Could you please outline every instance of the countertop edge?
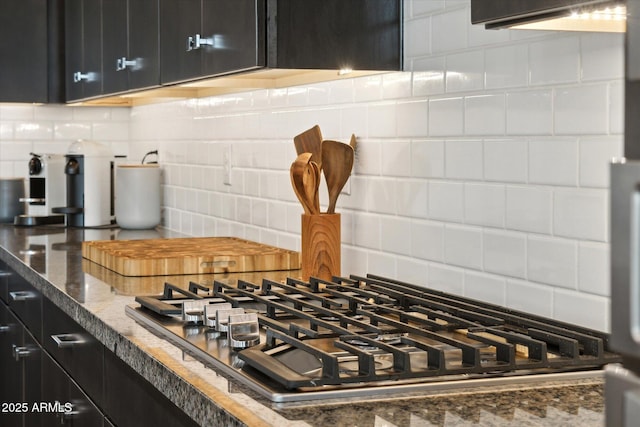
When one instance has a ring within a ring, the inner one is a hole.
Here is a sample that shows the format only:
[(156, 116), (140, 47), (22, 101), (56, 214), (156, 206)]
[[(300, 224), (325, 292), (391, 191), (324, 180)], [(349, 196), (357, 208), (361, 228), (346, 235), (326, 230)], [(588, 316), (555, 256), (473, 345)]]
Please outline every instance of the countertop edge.
[(262, 424), (258, 419), (250, 420), (243, 420), (231, 413), (230, 409), (219, 405), (216, 401), (203, 394), (201, 390), (187, 381), (154, 356), (114, 329), (89, 310), (77, 302), (19, 259), (13, 254), (0, 245), (0, 259), (31, 284), (48, 299), (64, 312), (111, 351), (120, 359), (143, 377), (186, 414), (201, 425), (209, 425), (213, 422), (220, 423), (214, 425), (241, 426), (248, 426)]

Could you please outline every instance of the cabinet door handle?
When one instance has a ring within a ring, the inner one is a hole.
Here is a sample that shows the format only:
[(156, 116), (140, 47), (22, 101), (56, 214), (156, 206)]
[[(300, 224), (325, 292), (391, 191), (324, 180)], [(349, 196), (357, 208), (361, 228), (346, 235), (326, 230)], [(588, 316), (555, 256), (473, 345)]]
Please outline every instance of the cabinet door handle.
[(187, 51), (197, 50), (205, 46), (209, 46), (216, 49), (220, 49), (225, 48), (224, 37), (219, 35), (214, 35), (210, 37), (203, 37), (199, 34), (195, 34), (194, 36), (189, 36), (187, 39)]
[(11, 326), (9, 325), (0, 325), (0, 333), (5, 333), (10, 331), (11, 330)]
[(11, 301), (25, 301), (35, 299), (37, 298), (37, 296), (34, 292), (28, 291), (15, 291), (9, 293)]
[(71, 348), (78, 345), (82, 344), (86, 341), (78, 334), (59, 334), (55, 335), (51, 335), (51, 337), (56, 344), (58, 348)]
[(13, 355), (16, 361), (19, 361), (29, 356), (34, 351), (30, 348), (25, 346), (19, 346), (13, 345)]
[(9, 277), (13, 274), (10, 271), (0, 270), (0, 278), (5, 277)]
[(117, 58), (116, 71), (120, 71), (125, 70), (128, 68), (135, 70), (139, 68), (139, 60), (135, 59), (133, 60), (129, 60), (125, 57)]

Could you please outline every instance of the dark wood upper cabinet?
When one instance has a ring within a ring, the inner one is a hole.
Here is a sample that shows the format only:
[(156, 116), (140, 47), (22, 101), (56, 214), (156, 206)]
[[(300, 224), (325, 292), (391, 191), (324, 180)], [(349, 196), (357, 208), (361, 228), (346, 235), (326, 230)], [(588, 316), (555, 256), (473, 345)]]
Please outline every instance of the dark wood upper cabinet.
[(65, 19), (65, 39), (66, 67), (65, 72), (66, 94), (66, 100), (71, 101), (98, 96), (103, 94), (102, 84), (103, 80), (102, 71), (102, 27), (101, 14), (102, 0), (66, 0), (65, 5), (66, 10)]
[[(60, 70), (64, 70), (65, 101), (70, 102), (92, 99), (144, 89), (262, 69), (340, 69), (392, 71), (402, 69), (403, 54), (402, 49), (403, 13), (402, 0), (98, 0), (48, 0), (47, 4), (64, 5), (64, 44), (53, 51), (64, 55), (64, 64), (55, 69), (31, 60), (31, 56), (14, 47), (15, 38), (5, 38), (0, 41), (0, 52), (12, 50), (11, 62), (39, 70), (36, 77), (24, 77), (20, 73), (10, 76), (0, 75), (0, 83), (20, 77), (25, 84), (8, 85), (7, 95), (11, 89), (18, 94), (49, 81)], [(51, 22), (51, 13), (36, 8), (43, 0), (1, 0), (0, 11), (9, 4), (21, 5), (20, 12), (29, 15), (29, 22)], [(20, 28), (15, 22), (23, 18), (17, 11), (1, 15), (1, 21), (15, 30), (9, 34), (17, 34)], [(30, 24), (34, 31), (27, 36), (46, 40), (50, 30), (41, 33), (41, 26)], [(30, 4), (41, 16), (27, 8)], [(51, 64), (50, 48), (46, 56)], [(6, 17), (16, 15), (19, 19)]]
[(160, 85), (159, 70), (159, 9), (158, 0), (109, 0), (103, 2), (102, 9), (103, 35), (103, 91), (107, 94), (119, 93), (137, 89), (150, 88)]
[(160, 0), (161, 8), (160, 40), (161, 48), (161, 83), (174, 83), (202, 77), (219, 75), (235, 71), (245, 70), (264, 66), (263, 42), (264, 32), (264, 0)]
[(2, 62), (0, 69), (0, 102), (24, 102), (55, 103), (64, 101), (64, 88), (62, 72), (63, 58), (62, 44), (64, 37), (62, 2), (54, 0), (1, 0), (0, 5), (0, 58)]
[(279, 68), (318, 69), (397, 70), (402, 70), (402, 2), (397, 0), (269, 0), (268, 35), (268, 67)]
[(161, 8), (161, 81), (166, 84), (262, 68), (296, 69), (402, 70), (402, 0), (160, 0)]

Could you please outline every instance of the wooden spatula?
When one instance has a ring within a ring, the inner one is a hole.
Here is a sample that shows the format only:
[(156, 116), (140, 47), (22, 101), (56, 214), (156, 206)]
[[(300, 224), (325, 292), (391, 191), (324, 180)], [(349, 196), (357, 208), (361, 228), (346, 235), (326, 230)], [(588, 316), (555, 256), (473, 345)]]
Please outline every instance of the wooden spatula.
[(311, 128), (294, 137), (294, 144), (298, 155), (307, 152), (312, 154), (310, 161), (315, 161), (318, 165), (319, 169), (322, 169), (322, 153), (321, 149), (322, 139), (322, 134), (319, 126), (317, 124)]
[(334, 213), (337, 199), (340, 193), (350, 176), (354, 161), (354, 148), (350, 145), (338, 141), (328, 140), (323, 140), (322, 145), (323, 169), (328, 189), (329, 197), (329, 203), (327, 213)]

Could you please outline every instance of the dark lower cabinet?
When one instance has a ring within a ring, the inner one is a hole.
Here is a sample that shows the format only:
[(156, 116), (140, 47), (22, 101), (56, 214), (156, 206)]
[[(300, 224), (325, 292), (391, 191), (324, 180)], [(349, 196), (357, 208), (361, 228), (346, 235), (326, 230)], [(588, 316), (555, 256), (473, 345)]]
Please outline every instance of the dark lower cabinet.
[(23, 427), (44, 427), (57, 426), (80, 427), (145, 427), (197, 427), (196, 423), (138, 373), (110, 351), (57, 306), (11, 269), (0, 261), (0, 283), (7, 291), (0, 305), (0, 426)]
[(52, 426), (57, 425), (79, 427), (102, 427), (104, 423), (104, 415), (58, 363), (53, 360), (48, 354), (44, 353), (42, 359), (42, 402), (50, 408), (43, 417), (43, 425)]
[(42, 369), (41, 364), (42, 352), (37, 342), (5, 304), (0, 303), (0, 365), (2, 372), (0, 383), (0, 425), (14, 426), (37, 427), (42, 425), (42, 413), (33, 411), (33, 405), (41, 402), (41, 379)]
[[(113, 423), (119, 427), (154, 427), (158, 426), (169, 427), (197, 427), (197, 424), (135, 371), (111, 352), (107, 351), (105, 355), (105, 403), (103, 409)], [(140, 416), (132, 416), (132, 414), (140, 414)]]

